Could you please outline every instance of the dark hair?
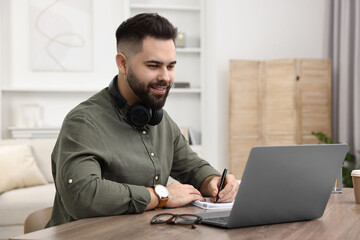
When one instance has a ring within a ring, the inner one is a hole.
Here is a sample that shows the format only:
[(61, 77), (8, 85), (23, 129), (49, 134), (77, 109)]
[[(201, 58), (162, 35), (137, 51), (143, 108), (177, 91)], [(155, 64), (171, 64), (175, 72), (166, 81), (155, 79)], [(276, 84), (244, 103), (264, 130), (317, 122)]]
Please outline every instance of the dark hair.
[(139, 46), (144, 38), (148, 36), (153, 37), (159, 39), (172, 39), (174, 42), (177, 35), (177, 29), (165, 18), (155, 13), (142, 13), (130, 18), (125, 21), (120, 25), (116, 31), (117, 48), (119, 52), (119, 43), (131, 43), (132, 45)]

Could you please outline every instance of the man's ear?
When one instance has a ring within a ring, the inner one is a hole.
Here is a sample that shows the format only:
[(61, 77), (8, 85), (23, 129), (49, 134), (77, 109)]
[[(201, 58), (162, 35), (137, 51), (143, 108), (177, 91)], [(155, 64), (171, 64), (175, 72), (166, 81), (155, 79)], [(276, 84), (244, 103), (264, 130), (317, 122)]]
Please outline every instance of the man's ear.
[(124, 75), (128, 74), (127, 73), (128, 64), (128, 60), (126, 56), (122, 53), (118, 53), (116, 56), (116, 62), (119, 72), (123, 74)]

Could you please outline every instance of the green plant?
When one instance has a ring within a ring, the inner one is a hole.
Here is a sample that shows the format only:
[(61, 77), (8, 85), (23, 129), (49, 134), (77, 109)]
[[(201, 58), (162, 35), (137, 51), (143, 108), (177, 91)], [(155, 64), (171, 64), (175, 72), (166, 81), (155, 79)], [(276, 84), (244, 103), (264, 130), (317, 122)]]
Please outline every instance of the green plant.
[[(342, 175), (343, 186), (346, 187), (353, 187), (351, 173), (352, 169), (347, 166), (343, 166), (342, 169)], [(312, 132), (312, 135), (316, 136), (319, 142), (319, 143), (332, 144), (334, 143), (332, 139), (333, 138), (328, 137), (325, 133), (319, 132)], [(355, 156), (349, 152), (348, 152), (345, 157), (344, 163), (345, 162), (349, 163), (349, 165), (351, 165), (355, 164)]]

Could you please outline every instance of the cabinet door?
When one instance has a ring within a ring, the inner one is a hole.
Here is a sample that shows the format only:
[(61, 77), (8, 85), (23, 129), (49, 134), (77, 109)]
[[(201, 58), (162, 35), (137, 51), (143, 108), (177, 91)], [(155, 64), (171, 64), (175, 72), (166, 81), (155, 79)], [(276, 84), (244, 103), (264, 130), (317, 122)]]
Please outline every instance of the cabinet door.
[(240, 178), (246, 163), (251, 148), (256, 145), (260, 145), (261, 141), (261, 102), (260, 89), (261, 63), (257, 61), (230, 60), (229, 88), (229, 160), (231, 172), (238, 178)]
[(306, 144), (311, 144), (318, 143), (317, 139), (310, 133), (313, 131), (321, 131), (331, 137), (331, 62), (327, 59), (299, 59), (299, 95), (298, 101), (299, 107), (299, 117), (302, 121), (299, 121), (300, 127), (301, 138), (299, 139), (299, 143)]
[(296, 60), (294, 59), (279, 60), (265, 61), (262, 73), (262, 113), (263, 117), (262, 122), (262, 145), (291, 145), (296, 144), (297, 134), (297, 125), (296, 118), (297, 113), (296, 104)]

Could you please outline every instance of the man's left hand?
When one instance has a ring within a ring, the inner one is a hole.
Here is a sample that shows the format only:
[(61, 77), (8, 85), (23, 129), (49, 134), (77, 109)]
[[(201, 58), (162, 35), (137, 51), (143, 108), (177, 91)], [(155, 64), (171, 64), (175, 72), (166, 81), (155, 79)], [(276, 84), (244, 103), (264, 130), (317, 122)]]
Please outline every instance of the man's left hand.
[[(239, 187), (239, 183), (236, 179), (233, 174), (227, 174), (225, 180), (223, 188), (219, 193), (219, 198), (218, 203), (230, 202), (234, 201)], [(210, 196), (212, 202), (216, 202), (216, 198), (220, 184), (221, 180), (221, 176), (209, 176), (209, 177), (205, 179), (201, 187), (201, 191), (202, 195), (206, 196)]]

